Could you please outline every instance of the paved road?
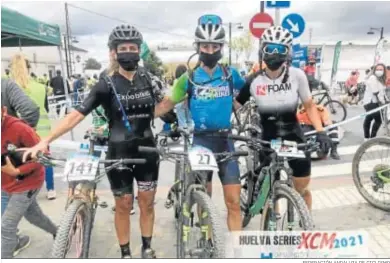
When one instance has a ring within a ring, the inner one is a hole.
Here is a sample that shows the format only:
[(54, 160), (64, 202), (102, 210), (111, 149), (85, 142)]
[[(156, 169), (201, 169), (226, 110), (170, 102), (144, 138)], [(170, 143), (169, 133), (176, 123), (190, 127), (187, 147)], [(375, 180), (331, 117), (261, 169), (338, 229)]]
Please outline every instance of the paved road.
[[(339, 149), (342, 159), (338, 161), (331, 159), (313, 162), (312, 180), (313, 200), (313, 215), (317, 228), (321, 230), (367, 230), (370, 238), (369, 252), (371, 257), (390, 257), (390, 215), (372, 207), (358, 194), (351, 177), (351, 164), (354, 153), (362, 141), (362, 120), (344, 126), (345, 134)], [(153, 239), (153, 247), (157, 250), (157, 257), (175, 258), (175, 230), (172, 211), (165, 211), (164, 202), (168, 189), (173, 179), (173, 164), (162, 162), (160, 171), (158, 192), (156, 198), (156, 216), (155, 231)], [(99, 208), (97, 214), (92, 239), (90, 258), (118, 258), (120, 255), (116, 239), (112, 213), (110, 208), (103, 209)], [(52, 238), (36, 228), (23, 221), (20, 228), (25, 233), (32, 237), (32, 245), (17, 257), (23, 258), (43, 258), (48, 257), (52, 242)], [(46, 200), (44, 190), (40, 193), (39, 200), (44, 212), (49, 215), (56, 223), (60, 222), (64, 206), (67, 186), (61, 176), (61, 169), (56, 169), (56, 176), (55, 181), (58, 198), (53, 201)], [(139, 258), (141, 239), (139, 229), (139, 212), (136, 206), (136, 214), (131, 217), (132, 230), (131, 247), (134, 256)], [(213, 188), (213, 200), (217, 205), (223, 221), (226, 216), (226, 210), (223, 202), (221, 189), (219, 181), (215, 180)], [(108, 183), (105, 179), (99, 186), (99, 197), (111, 206), (113, 202)], [(74, 132), (75, 140), (82, 141), (83, 132), (89, 125), (91, 119), (87, 118)], [(359, 107), (349, 107), (348, 112), (349, 116), (356, 116), (364, 111)], [(259, 215), (252, 220), (247, 230), (257, 230), (260, 219)], [(52, 148), (55, 155), (64, 155), (71, 151)], [(161, 123), (156, 122), (157, 130), (161, 129)], [(71, 135), (67, 134), (61, 139), (69, 139)], [(390, 164), (390, 158), (386, 161)]]

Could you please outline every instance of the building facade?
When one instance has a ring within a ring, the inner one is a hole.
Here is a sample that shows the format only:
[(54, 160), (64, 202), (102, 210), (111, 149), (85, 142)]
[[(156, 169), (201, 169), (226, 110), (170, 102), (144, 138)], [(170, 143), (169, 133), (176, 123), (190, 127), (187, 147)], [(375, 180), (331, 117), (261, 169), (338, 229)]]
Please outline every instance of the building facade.
[[(30, 71), (34, 73), (38, 76), (43, 76), (43, 74), (47, 74), (49, 76), (55, 76), (55, 70), (62, 70), (59, 56), (58, 47), (47, 46), (43, 47), (23, 47), (20, 49), (19, 47), (1, 48), (1, 58), (2, 74), (4, 74), (5, 69), (9, 68), (10, 61), (15, 53), (22, 52), (30, 62), (31, 67)], [(70, 46), (72, 57), (71, 55), (72, 74), (83, 74), (84, 70), (85, 62), (87, 58), (88, 51), (74, 46)], [(67, 75), (66, 58), (64, 50), (62, 50), (63, 68), (65, 72), (62, 73), (63, 77)]]

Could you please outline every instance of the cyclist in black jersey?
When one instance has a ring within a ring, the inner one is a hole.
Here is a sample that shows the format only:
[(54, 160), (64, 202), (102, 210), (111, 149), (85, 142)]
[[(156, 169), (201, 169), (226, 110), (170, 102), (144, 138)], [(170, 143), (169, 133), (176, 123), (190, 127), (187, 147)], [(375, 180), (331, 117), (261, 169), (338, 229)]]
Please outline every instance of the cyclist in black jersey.
[(66, 116), (47, 138), (43, 139), (40, 143), (26, 151), (25, 158), (30, 152), (34, 158), (39, 151), (45, 151), (51, 142), (72, 129), (101, 104), (108, 119), (109, 126), (108, 159), (129, 158), (146, 158), (148, 163), (141, 165), (131, 165), (129, 170), (113, 170), (109, 172), (108, 176), (115, 199), (115, 223), (117, 235), (123, 258), (131, 258), (129, 239), (130, 225), (129, 214), (132, 205), (133, 178), (137, 179), (138, 189), (138, 200), (140, 211), (140, 222), (142, 238), (142, 258), (155, 258), (155, 252), (151, 248), (151, 241), (153, 232), (154, 216), (154, 199), (156, 191), (158, 176), (158, 154), (142, 154), (138, 152), (138, 146), (155, 146), (154, 138), (151, 127), (151, 122), (154, 117), (154, 106), (164, 98), (161, 90), (145, 69), (139, 67), (138, 63), (140, 59), (140, 46), (143, 40), (141, 33), (131, 25), (122, 25), (114, 28), (109, 37), (109, 46), (115, 58), (112, 62), (107, 75), (102, 77), (92, 89), (89, 95), (77, 109)]
[[(296, 116), (299, 100), (301, 100), (314, 127), (318, 131), (317, 139), (320, 143), (324, 151), (327, 152), (331, 144), (331, 140), (325, 132), (318, 114), (316, 106), (312, 99), (307, 79), (304, 72), (300, 69), (286, 66), (292, 42), (292, 34), (287, 30), (281, 27), (272, 27), (264, 31), (261, 39), (262, 43), (260, 51), (262, 58), (267, 67), (263, 70), (260, 70), (248, 78), (245, 85), (241, 90), (235, 100), (240, 104), (235, 107), (243, 105), (249, 100), (250, 96), (254, 97), (261, 117), (262, 135), (263, 139), (268, 141), (279, 138), (300, 143), (306, 142), (302, 131)], [(310, 181), (311, 167), (311, 161), (309, 157), (305, 159), (295, 159), (290, 161), (289, 164), (293, 172), (294, 185), (297, 191), (302, 195), (306, 202), (309, 209), (311, 209), (311, 194), (308, 187)]]

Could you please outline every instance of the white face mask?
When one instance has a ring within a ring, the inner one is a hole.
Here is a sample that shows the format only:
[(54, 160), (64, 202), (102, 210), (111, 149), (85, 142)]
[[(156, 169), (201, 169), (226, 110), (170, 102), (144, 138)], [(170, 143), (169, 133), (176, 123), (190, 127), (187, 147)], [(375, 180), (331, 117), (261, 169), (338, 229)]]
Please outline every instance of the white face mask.
[(375, 73), (376, 76), (378, 77), (382, 77), (384, 75), (384, 71), (380, 70), (376, 70)]

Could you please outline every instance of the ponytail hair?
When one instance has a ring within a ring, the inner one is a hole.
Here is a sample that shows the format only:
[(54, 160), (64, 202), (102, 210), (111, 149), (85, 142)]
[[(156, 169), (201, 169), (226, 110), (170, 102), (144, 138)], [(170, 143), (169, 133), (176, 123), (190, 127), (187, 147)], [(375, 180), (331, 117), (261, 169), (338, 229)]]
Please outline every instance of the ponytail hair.
[(19, 54), (14, 55), (12, 59), (11, 60), (11, 67), (10, 74), (11, 72), (11, 77), (15, 82), (20, 87), (26, 90), (28, 89), (28, 85), (30, 81), (29, 70), (30, 65), (29, 65), (28, 61), (22, 53), (17, 53)]

